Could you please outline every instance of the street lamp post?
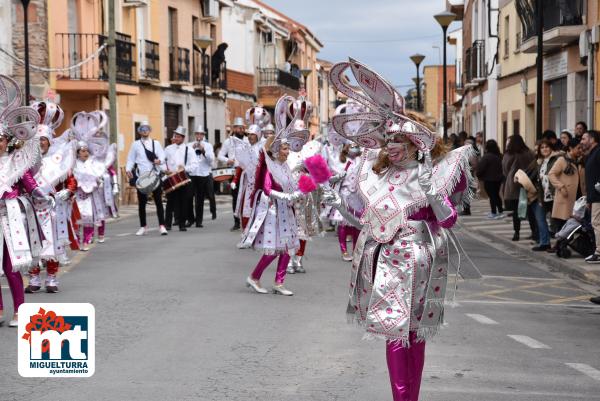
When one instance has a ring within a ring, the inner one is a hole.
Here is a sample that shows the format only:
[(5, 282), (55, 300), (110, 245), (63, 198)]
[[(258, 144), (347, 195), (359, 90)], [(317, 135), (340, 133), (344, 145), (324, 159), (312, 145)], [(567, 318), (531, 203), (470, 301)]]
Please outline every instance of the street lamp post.
[(447, 30), (449, 25), (455, 20), (457, 16), (453, 12), (445, 11), (433, 16), (442, 28), (443, 32), (443, 101), (443, 138), (446, 142), (448, 138), (447, 127), (447, 58), (446, 54)]
[(21, 0), (23, 8), (24, 26), (24, 48), (25, 70), (25, 105), (29, 105), (30, 91), (30, 73), (29, 50), (28, 25), (28, 9), (30, 0)]
[(536, 70), (536, 75), (537, 79), (536, 86), (536, 139), (538, 140), (542, 138), (543, 102), (543, 42), (544, 22), (542, 4), (542, 0), (536, 0), (536, 33), (537, 47)]
[(307, 86), (307, 77), (311, 74), (312, 70), (313, 69), (307, 68), (303, 68), (305, 69), (301, 69), (300, 71), (304, 79), (304, 88), (307, 93), (308, 93)]
[(421, 111), (421, 103), (420, 86), (420, 82), (419, 67), (425, 57), (424, 55), (418, 53), (411, 56), (410, 57), (411, 61), (412, 60), (416, 67), (417, 71), (416, 81), (417, 93), (417, 106), (416, 111)]
[(207, 75), (206, 73), (205, 56), (207, 48), (212, 44), (212, 38), (205, 36), (194, 38), (194, 45), (201, 50), (202, 60), (201, 65), (202, 73), (203, 95), (203, 128), (208, 135), (207, 118), (207, 106), (206, 87)]

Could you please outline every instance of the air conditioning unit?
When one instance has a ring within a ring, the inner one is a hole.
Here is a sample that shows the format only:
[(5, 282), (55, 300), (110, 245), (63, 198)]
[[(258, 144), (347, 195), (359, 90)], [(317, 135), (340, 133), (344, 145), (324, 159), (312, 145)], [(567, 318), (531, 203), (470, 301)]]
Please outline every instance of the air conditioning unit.
[(203, 16), (206, 18), (215, 19), (219, 17), (219, 5), (218, 0), (203, 0)]
[(123, 0), (123, 7), (130, 7), (134, 8), (147, 6), (148, 4), (148, 0)]

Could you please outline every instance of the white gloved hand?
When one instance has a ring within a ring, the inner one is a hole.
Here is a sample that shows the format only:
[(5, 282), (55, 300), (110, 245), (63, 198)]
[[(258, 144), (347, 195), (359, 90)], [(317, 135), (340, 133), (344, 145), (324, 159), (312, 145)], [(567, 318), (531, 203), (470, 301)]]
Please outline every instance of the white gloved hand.
[(49, 195), (46, 195), (44, 199), (50, 209), (54, 209), (56, 204), (55, 198)]
[(114, 182), (116, 183), (113, 183), (113, 186), (112, 191), (113, 195), (115, 195), (119, 193), (119, 187), (118, 183)]
[(344, 172), (337, 174), (333, 176), (329, 179), (330, 184), (335, 184), (341, 181), (345, 178), (346, 174), (346, 171), (342, 171)]
[(330, 187), (325, 187), (324, 185), (323, 190), (323, 192), (322, 199), (325, 204), (329, 206), (334, 206), (332, 207), (339, 208), (341, 205), (341, 199), (338, 193)]
[(237, 186), (235, 182), (233, 182), (230, 184), (230, 188), (233, 190), (236, 190)]
[(63, 189), (56, 193), (55, 197), (59, 199), (64, 201), (68, 200), (71, 194), (71, 192), (67, 189)]

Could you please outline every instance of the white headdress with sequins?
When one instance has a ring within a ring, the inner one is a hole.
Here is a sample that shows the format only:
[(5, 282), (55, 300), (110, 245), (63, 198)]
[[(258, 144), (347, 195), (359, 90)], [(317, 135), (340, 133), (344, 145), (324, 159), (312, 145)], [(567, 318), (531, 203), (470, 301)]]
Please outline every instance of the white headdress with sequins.
[(301, 96), (297, 99), (285, 94), (278, 101), (275, 108), (275, 140), (271, 146), (271, 150), (274, 154), (278, 153), (282, 143), (287, 143), (292, 151), (299, 152), (308, 140), (310, 135), (307, 128), (309, 119), (312, 112), (312, 105), (305, 97)]
[[(426, 152), (431, 150), (435, 144), (436, 137), (428, 128), (412, 119), (405, 114), (405, 104), (404, 99), (389, 82), (360, 62), (350, 58), (348, 62), (342, 62), (334, 65), (330, 72), (330, 80), (333, 86), (339, 91), (368, 109), (368, 111), (342, 114), (333, 117), (332, 123), (336, 132), (364, 147), (374, 149), (383, 147), (397, 135), (403, 135), (416, 145), (419, 150)], [(345, 74), (347, 70), (351, 71), (359, 87), (351, 85)]]

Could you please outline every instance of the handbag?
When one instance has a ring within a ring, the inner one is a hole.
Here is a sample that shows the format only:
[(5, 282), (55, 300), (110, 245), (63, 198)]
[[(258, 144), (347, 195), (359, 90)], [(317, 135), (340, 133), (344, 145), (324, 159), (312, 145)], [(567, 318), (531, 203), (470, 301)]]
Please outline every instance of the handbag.
[(526, 219), (527, 215), (527, 208), (528, 204), (527, 191), (523, 188), (521, 186), (519, 193), (518, 206), (517, 211), (519, 219), (523, 220)]
[(135, 187), (138, 177), (137, 162), (133, 167), (131, 173), (132, 173), (132, 177), (130, 178), (128, 182), (130, 186)]

